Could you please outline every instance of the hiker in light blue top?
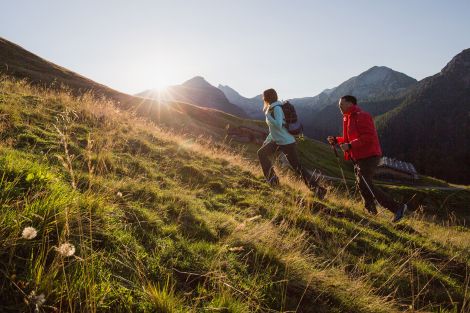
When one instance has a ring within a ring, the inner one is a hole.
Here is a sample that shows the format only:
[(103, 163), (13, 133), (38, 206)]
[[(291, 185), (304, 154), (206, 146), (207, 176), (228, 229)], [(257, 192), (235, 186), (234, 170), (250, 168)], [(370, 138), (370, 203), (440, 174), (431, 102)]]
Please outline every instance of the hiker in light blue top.
[(267, 182), (272, 186), (279, 186), (279, 180), (275, 172), (270, 158), (279, 150), (285, 154), (290, 164), (295, 171), (303, 180), (308, 187), (315, 193), (317, 197), (322, 198), (326, 195), (326, 189), (317, 184), (318, 177), (315, 177), (302, 167), (298, 157), (296, 146), (296, 141), (294, 136), (290, 134), (286, 126), (285, 116), (282, 107), (282, 103), (278, 101), (277, 92), (273, 89), (268, 89), (263, 92), (264, 107), (263, 108), (266, 117), (266, 121), (270, 132), (262, 146), (258, 151), (258, 155), (263, 172)]
[(285, 126), (285, 120), (284, 113), (281, 107), (282, 103), (280, 101), (276, 101), (264, 108), (266, 118), (266, 122), (269, 128), (270, 132), (265, 141), (265, 143), (272, 141), (279, 145), (286, 145), (294, 143), (296, 141), (293, 135), (290, 134)]

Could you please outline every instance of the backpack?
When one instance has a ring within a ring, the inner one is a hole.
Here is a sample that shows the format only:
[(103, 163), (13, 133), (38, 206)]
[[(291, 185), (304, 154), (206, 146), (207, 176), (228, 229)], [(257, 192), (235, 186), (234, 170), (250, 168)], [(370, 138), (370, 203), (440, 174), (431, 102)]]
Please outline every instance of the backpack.
[[(284, 114), (285, 120), (285, 124), (283, 125), (288, 131), (291, 135), (297, 136), (302, 134), (303, 130), (303, 126), (298, 119), (296, 111), (294, 106), (288, 101), (284, 101), (281, 107)], [(272, 115), (274, 119), (274, 113), (275, 112), (271, 111), (271, 115)]]

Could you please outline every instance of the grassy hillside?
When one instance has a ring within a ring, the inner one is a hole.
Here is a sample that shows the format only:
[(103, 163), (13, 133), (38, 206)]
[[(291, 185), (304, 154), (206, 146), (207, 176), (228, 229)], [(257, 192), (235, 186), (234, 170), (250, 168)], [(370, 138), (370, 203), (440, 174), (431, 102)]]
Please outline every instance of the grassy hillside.
[(397, 312), (404, 311), (469, 312), (470, 233), (467, 227), (457, 225), (452, 218), (437, 222), (418, 214), (397, 225), (389, 223), (390, 215), (386, 211), (374, 218), (364, 215), (358, 202), (345, 198), (333, 188), (323, 202), (313, 198), (301, 184), (286, 174), (282, 176), (282, 189), (272, 190), (264, 183), (258, 168), (228, 147), (199, 138), (180, 136), (115, 107), (111, 101), (99, 101), (88, 95), (77, 99), (64, 92), (39, 90), (24, 83), (2, 78), (0, 84), (0, 312), (7, 312), (219, 312)]

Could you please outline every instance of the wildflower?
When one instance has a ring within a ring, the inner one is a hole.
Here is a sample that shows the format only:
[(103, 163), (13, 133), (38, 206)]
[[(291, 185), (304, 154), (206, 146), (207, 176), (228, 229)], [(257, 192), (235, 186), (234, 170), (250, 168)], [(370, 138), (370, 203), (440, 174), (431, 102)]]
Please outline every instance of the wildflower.
[(30, 301), (27, 301), (35, 306), (35, 308), (34, 312), (40, 312), (40, 308), (45, 302), (46, 301), (44, 293), (42, 293), (38, 295), (36, 295), (36, 293), (34, 290), (29, 294), (28, 299)]
[(29, 240), (34, 239), (37, 235), (37, 230), (33, 227), (25, 227), (22, 232), (22, 238)]
[(41, 295), (36, 296), (34, 300), (35, 302), (36, 307), (38, 307), (42, 306), (45, 302), (46, 301), (44, 293), (39, 294)]
[(117, 196), (120, 197), (124, 196), (123, 195), (121, 192), (117, 192)]
[(67, 242), (60, 245), (60, 246), (55, 248), (58, 253), (64, 257), (68, 257), (74, 255), (75, 253), (75, 248), (73, 244)]

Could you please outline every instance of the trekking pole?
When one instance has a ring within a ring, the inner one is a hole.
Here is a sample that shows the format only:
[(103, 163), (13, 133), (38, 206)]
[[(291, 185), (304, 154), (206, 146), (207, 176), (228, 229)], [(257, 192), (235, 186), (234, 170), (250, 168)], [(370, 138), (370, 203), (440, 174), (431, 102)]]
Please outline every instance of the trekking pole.
[(339, 169), (340, 169), (344, 184), (346, 188), (348, 195), (349, 193), (349, 189), (347, 185), (346, 179), (341, 165), (338, 153), (336, 148), (334, 144), (331, 144), (331, 146), (335, 154), (338, 164)]
[(350, 158), (353, 164), (355, 169), (356, 169), (358, 174), (366, 186), (373, 198), (376, 203), (379, 203), (372, 189), (369, 184), (366, 180), (362, 174), (358, 165), (356, 161), (351, 157)]
[[(369, 184), (361, 173), (356, 161), (352, 158), (350, 158), (355, 168), (358, 167), (358, 174), (368, 189), (372, 196), (375, 202), (380, 205), (372, 189)], [(417, 194), (416, 193), (405, 203), (407, 204), (414, 199)]]

